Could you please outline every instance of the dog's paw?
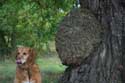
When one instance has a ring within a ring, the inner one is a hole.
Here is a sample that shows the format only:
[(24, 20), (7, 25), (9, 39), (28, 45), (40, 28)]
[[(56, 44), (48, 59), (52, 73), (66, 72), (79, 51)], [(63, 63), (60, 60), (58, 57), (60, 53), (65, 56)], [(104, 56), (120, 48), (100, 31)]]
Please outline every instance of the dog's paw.
[(23, 83), (35, 83), (35, 81), (23, 81)]

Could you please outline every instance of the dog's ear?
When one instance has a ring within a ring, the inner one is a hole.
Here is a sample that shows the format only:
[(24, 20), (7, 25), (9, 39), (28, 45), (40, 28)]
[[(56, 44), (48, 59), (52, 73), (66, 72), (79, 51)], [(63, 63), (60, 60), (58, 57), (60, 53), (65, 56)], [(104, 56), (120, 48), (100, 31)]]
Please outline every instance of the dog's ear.
[(30, 55), (33, 57), (37, 56), (36, 55), (36, 53), (34, 49), (32, 48), (30, 48)]
[(29, 55), (29, 60), (30, 62), (34, 62), (35, 60), (36, 53), (34, 49), (32, 48), (30, 48), (29, 51), (30, 57)]

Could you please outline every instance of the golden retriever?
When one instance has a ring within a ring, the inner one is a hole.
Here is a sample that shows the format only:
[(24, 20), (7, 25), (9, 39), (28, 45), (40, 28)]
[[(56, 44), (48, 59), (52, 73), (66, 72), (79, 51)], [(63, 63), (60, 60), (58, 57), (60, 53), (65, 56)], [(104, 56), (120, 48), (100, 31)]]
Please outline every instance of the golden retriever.
[(26, 47), (19, 47), (18, 49), (17, 47), (16, 58), (16, 63), (17, 65), (16, 70), (16, 74), (15, 78), (14, 83), (43, 83), (41, 81), (41, 77), (40, 70), (37, 64), (35, 64), (35, 56), (36, 56), (35, 52), (32, 48)]

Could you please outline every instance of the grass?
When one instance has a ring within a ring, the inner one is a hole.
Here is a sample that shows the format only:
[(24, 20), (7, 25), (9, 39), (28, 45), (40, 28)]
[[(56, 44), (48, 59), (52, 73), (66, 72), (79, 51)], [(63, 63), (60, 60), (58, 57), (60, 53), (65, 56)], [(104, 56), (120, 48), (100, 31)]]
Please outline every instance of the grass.
[[(65, 66), (62, 65), (60, 61), (57, 57), (47, 57), (45, 58), (40, 58), (36, 60), (38, 61), (36, 61), (40, 68), (40, 69), (42, 72), (43, 83), (57, 83), (57, 81), (59, 77), (65, 69)], [(15, 65), (14, 61), (7, 60), (4, 62), (0, 62), (0, 83), (13, 83), (13, 80), (15, 75), (16, 63)]]

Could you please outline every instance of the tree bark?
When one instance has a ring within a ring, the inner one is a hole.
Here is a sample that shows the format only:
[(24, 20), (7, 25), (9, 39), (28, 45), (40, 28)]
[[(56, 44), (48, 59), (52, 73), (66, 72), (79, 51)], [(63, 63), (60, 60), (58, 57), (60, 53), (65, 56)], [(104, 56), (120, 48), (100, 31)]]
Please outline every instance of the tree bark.
[[(104, 37), (102, 40), (101, 44), (96, 47), (94, 51), (89, 51), (91, 52), (89, 56), (88, 55), (86, 59), (79, 59), (82, 60), (80, 64), (78, 65), (74, 65), (74, 63), (67, 66), (69, 67), (65, 70), (65, 71), (62, 77), (60, 78), (59, 83), (125, 83), (125, 60), (125, 43), (124, 45), (125, 39), (125, 1), (121, 0), (82, 0), (80, 1), (81, 7), (81, 9), (87, 9), (93, 12), (91, 13), (95, 16), (102, 26), (103, 26), (108, 30), (104, 32)], [(60, 52), (59, 49), (62, 48), (61, 45), (58, 45), (59, 43), (58, 39), (59, 32), (56, 37), (57, 38), (56, 41), (57, 51), (60, 57)], [(71, 55), (70, 58), (67, 58), (65, 59), (63, 63), (67, 63), (67, 60), (71, 58)], [(63, 47), (66, 47), (65, 44), (62, 44)], [(61, 55), (61, 61), (63, 56), (64, 55)], [(66, 39), (63, 39), (63, 41), (66, 41)], [(73, 29), (75, 28), (69, 27)], [(60, 36), (59, 38), (61, 39), (61, 37)], [(83, 28), (81, 27), (80, 27), (81, 29)], [(60, 50), (65, 50), (63, 49), (62, 49)], [(77, 60), (78, 62), (80, 61), (78, 60)], [(82, 44), (81, 46), (83, 46)]]

